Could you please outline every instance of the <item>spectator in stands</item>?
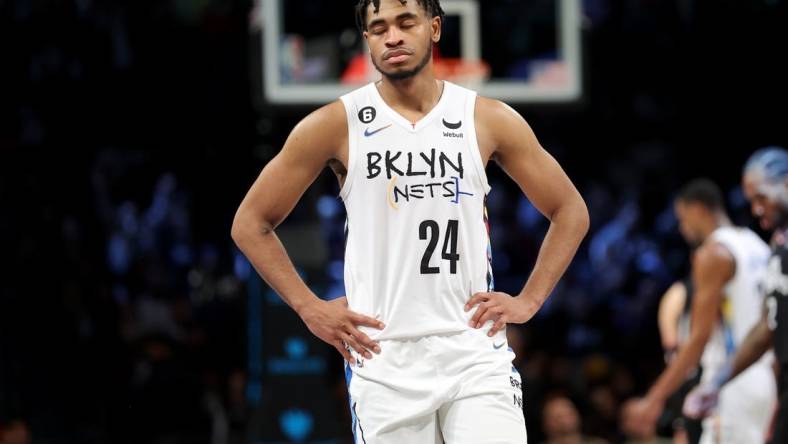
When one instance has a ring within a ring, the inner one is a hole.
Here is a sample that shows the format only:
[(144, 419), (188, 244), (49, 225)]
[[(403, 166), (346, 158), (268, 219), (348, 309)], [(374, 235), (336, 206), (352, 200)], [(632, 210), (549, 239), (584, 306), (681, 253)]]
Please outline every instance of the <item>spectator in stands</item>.
[(583, 436), (581, 430), (581, 421), (579, 413), (572, 401), (568, 397), (561, 395), (555, 394), (547, 397), (543, 407), (543, 425), (546, 438), (545, 444), (607, 444), (604, 440), (597, 438)]

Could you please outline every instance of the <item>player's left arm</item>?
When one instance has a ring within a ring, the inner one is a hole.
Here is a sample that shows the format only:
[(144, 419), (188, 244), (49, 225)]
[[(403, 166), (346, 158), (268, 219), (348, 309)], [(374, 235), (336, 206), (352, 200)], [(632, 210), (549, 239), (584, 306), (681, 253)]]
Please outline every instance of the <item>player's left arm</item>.
[(650, 390), (647, 396), (663, 403), (684, 382), (689, 371), (698, 364), (707, 342), (710, 337), (717, 322), (721, 307), (723, 290), (727, 282), (735, 275), (735, 262), (729, 250), (716, 242), (699, 248), (693, 264), (693, 283), (696, 290), (691, 312), (690, 336), (679, 351), (677, 355)]
[(695, 254), (692, 276), (695, 293), (692, 305), (691, 316), (690, 335), (668, 366), (662, 373), (643, 399), (638, 400), (636, 406), (631, 412), (634, 417), (633, 421), (647, 429), (655, 424), (662, 413), (666, 399), (674, 393), (686, 379), (690, 370), (698, 365), (706, 345), (718, 321), (725, 285), (735, 274), (735, 262), (730, 252), (719, 243), (713, 242), (701, 246)]
[(495, 323), (488, 334), (492, 335), (509, 323), (523, 323), (529, 320), (542, 305), (568, 267), (589, 227), (589, 214), (583, 198), (556, 160), (542, 148), (529, 125), (515, 110), (499, 101), (479, 97), (476, 107), (476, 127), (480, 145), (486, 145), (492, 157), (518, 185), (528, 199), (551, 223), (540, 249), (533, 271), (520, 294), (513, 298), (503, 293), (477, 293), (467, 302), (466, 311), (479, 304), (478, 308), (471, 320), (471, 326), (479, 329), (487, 320), (494, 319)]

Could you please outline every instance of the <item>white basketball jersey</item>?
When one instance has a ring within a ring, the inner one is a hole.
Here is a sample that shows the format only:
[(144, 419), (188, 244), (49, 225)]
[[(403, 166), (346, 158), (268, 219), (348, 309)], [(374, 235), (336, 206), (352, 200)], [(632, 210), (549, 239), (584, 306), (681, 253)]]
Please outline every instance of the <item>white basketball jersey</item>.
[(374, 339), (404, 338), (464, 331), (473, 312), (464, 313), (464, 305), (475, 292), (493, 290), (491, 256), (485, 202), (489, 187), (477, 143), (474, 121), (476, 93), (444, 81), (444, 89), (436, 106), (418, 122), (412, 123), (387, 106), (374, 83), (341, 97), (346, 110), (349, 130), (349, 156), (346, 180), (340, 192), (347, 212), (345, 264), (345, 288), (350, 309), (379, 319), (387, 325), (384, 330), (361, 328)]
[(705, 348), (702, 360), (704, 380), (714, 376), (719, 368), (729, 359), (751, 329), (762, 318), (763, 296), (760, 286), (770, 254), (770, 247), (750, 229), (730, 226), (719, 228), (712, 233), (711, 239), (726, 247), (735, 259), (735, 273), (732, 279), (725, 285), (721, 307), (720, 320)]

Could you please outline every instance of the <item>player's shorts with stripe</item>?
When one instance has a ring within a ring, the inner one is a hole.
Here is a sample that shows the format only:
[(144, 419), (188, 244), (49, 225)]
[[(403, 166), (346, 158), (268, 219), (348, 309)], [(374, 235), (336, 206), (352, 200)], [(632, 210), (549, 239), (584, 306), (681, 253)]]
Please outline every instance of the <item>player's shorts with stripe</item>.
[(411, 339), (396, 339), (380, 341), (382, 352), (368, 361), (355, 353), (356, 365), (345, 364), (355, 442), (365, 444), (443, 443), (460, 444), (522, 444), (527, 442), (523, 410), (522, 382), (519, 374), (511, 364), (515, 354), (507, 345), (505, 331), (501, 331), (491, 338), (487, 336), (491, 323), (480, 329), (451, 334), (434, 335)]

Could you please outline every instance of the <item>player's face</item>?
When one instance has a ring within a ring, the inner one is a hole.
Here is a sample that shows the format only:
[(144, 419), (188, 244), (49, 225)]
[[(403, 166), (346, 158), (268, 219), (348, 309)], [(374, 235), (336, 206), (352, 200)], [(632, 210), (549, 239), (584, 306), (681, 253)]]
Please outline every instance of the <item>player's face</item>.
[(692, 202), (686, 202), (679, 200), (674, 204), (674, 209), (679, 225), (679, 229), (686, 242), (692, 247), (696, 247), (702, 243), (704, 239), (700, 227), (700, 222), (704, 208), (699, 204)]
[(765, 230), (772, 230), (783, 224), (786, 220), (786, 213), (788, 210), (780, 204), (786, 200), (788, 193), (785, 184), (770, 184), (759, 172), (752, 172), (744, 175), (742, 182), (743, 191), (747, 199), (750, 202), (752, 215), (758, 218), (760, 227)]
[(376, 14), (372, 2), (367, 8), (367, 30), (364, 35), (369, 47), (373, 64), (383, 75), (392, 80), (408, 79), (418, 74), (432, 59), (432, 44), (440, 40), (440, 18), (431, 18), (417, 0), (411, 0), (403, 4), (398, 0), (381, 0), (379, 9)]

